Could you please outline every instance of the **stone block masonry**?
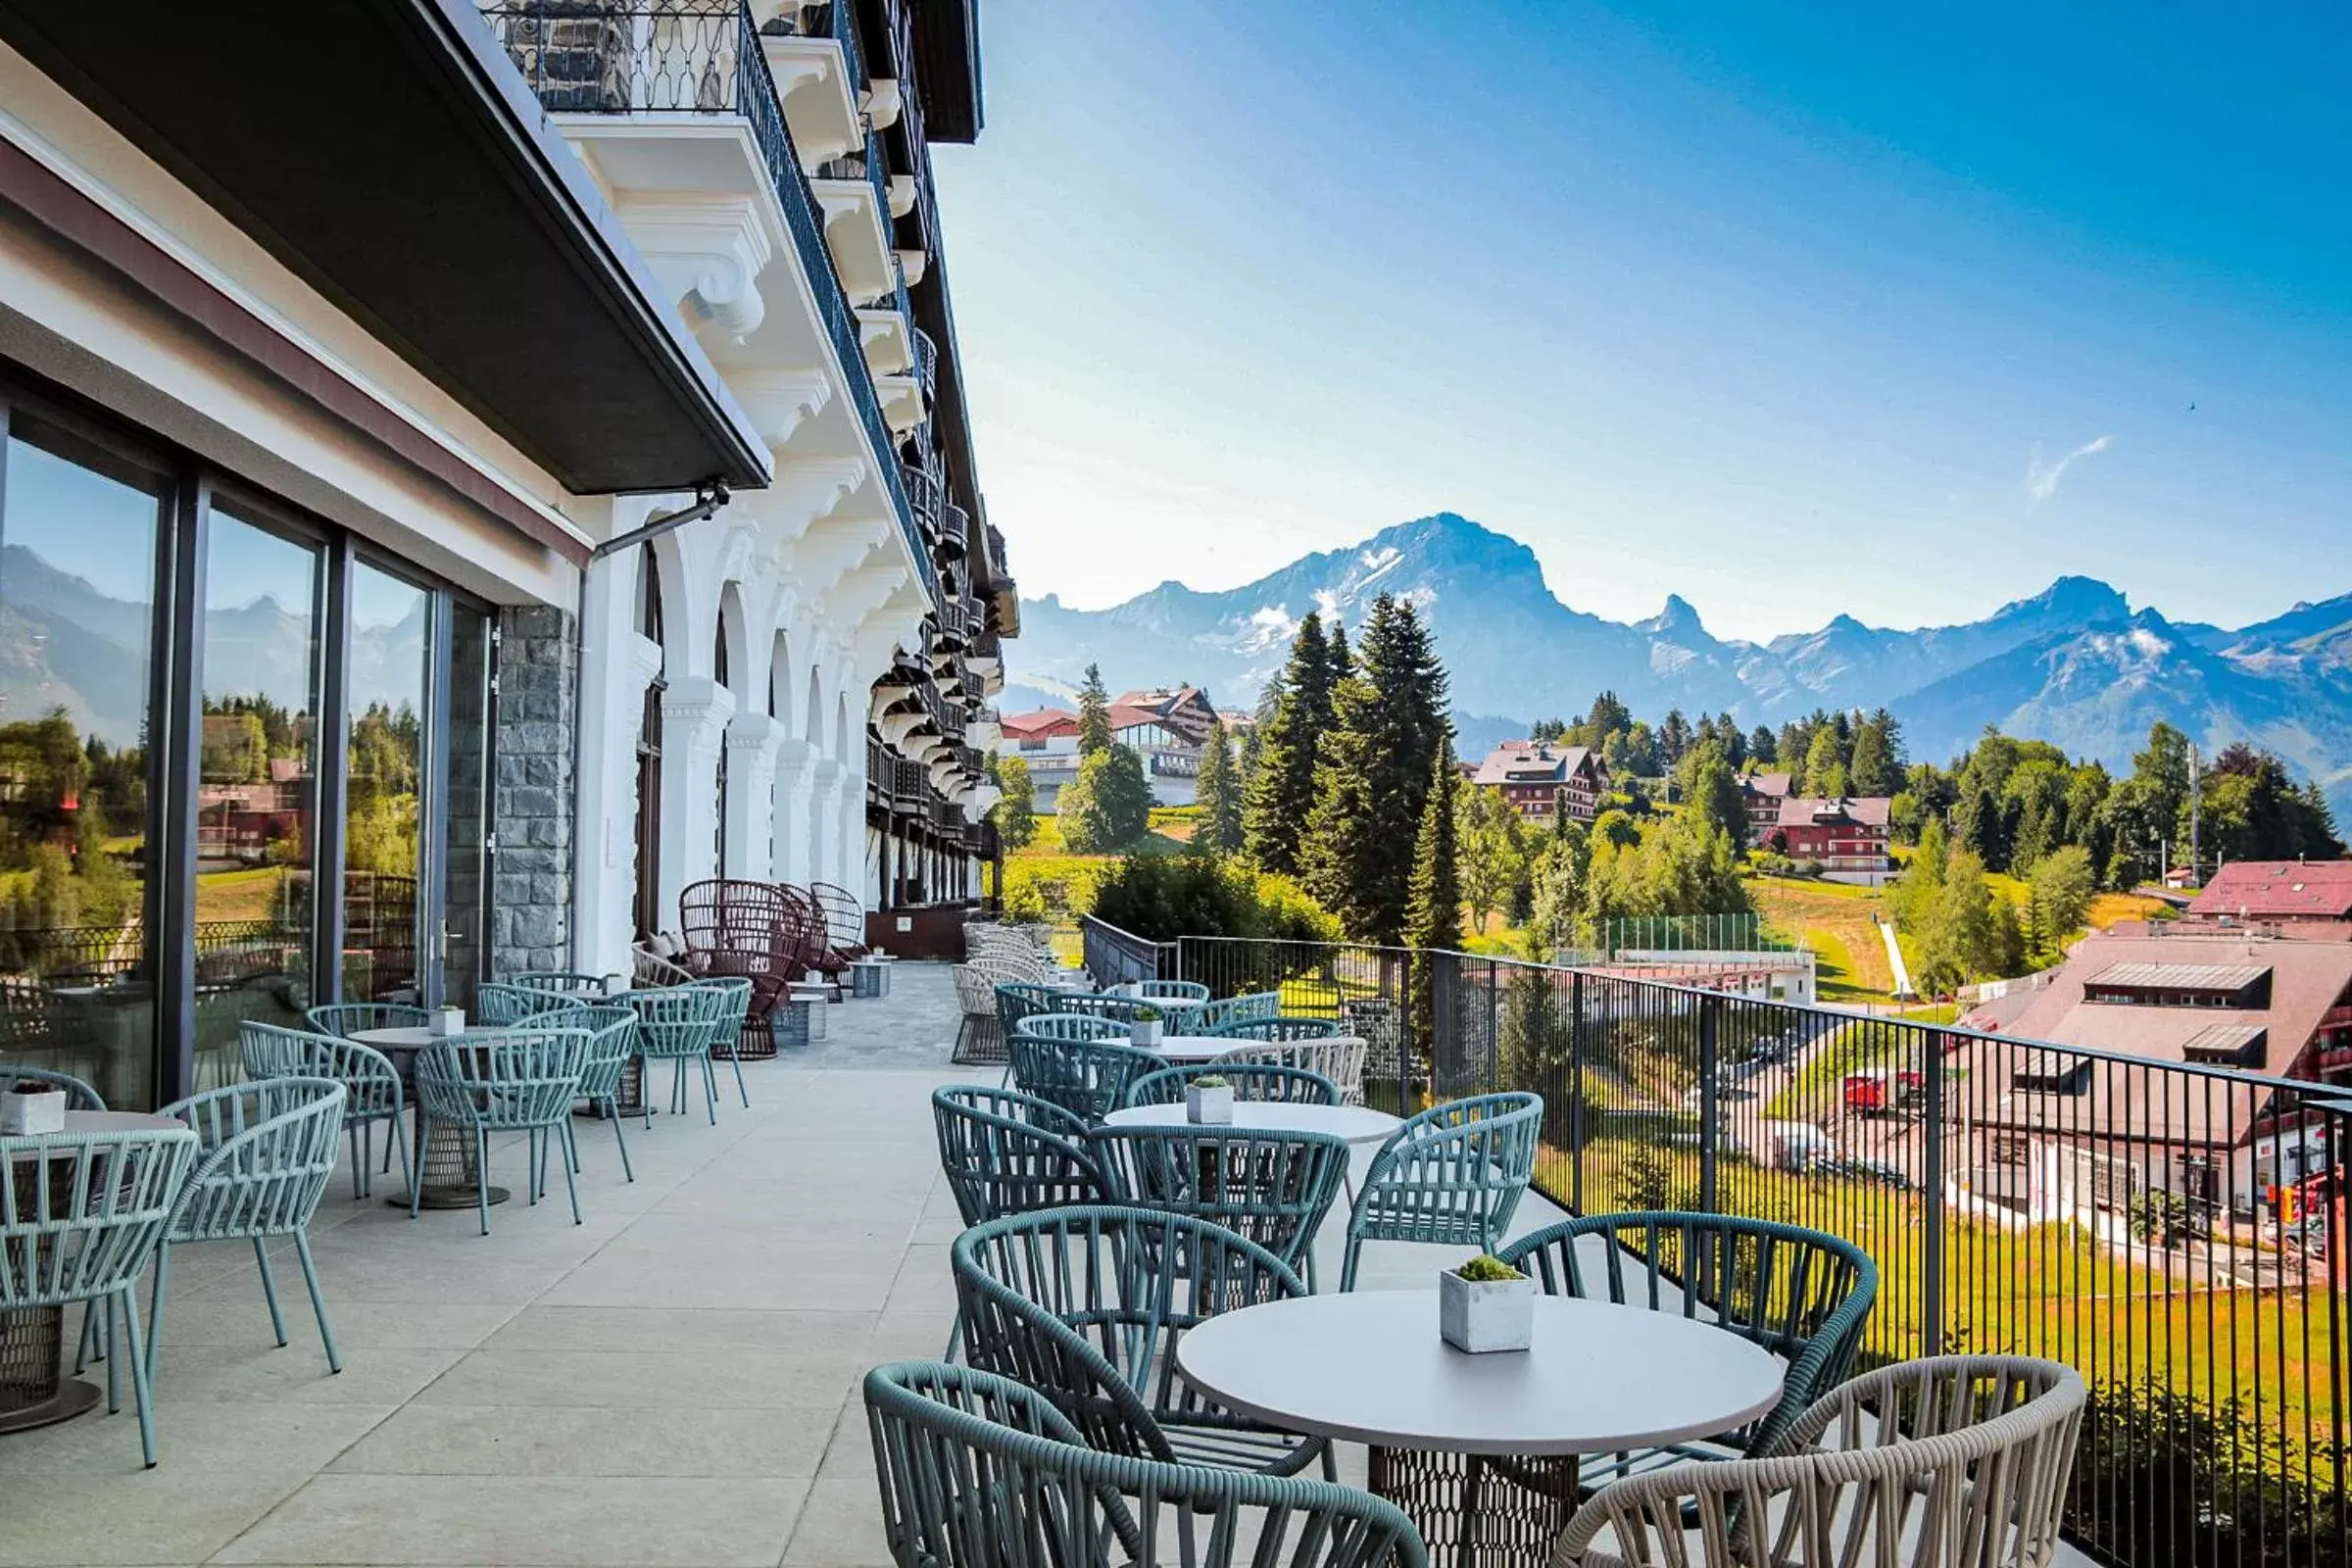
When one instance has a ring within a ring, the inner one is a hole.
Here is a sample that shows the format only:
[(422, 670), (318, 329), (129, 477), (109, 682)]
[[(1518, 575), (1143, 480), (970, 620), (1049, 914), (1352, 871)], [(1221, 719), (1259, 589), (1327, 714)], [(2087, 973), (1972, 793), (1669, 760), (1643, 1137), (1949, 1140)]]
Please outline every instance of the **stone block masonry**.
[(495, 741), (494, 877), (491, 914), (492, 975), (570, 967), (571, 956), (570, 913), (576, 822), (576, 794), (573, 771), (578, 626), (572, 613), (551, 607), (511, 607), (501, 611)]

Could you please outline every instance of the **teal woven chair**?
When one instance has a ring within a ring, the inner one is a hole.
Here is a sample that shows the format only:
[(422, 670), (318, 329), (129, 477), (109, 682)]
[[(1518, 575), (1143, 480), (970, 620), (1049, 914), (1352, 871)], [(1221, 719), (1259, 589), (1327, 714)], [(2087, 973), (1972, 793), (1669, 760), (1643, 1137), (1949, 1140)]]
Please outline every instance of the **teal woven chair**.
[[(714, 1013), (710, 993), (687, 986), (631, 991), (616, 999), (633, 1008), (638, 1024), (638, 1051), (647, 1062), (646, 1074), (650, 1081), (652, 1062), (669, 1060), (673, 1068), (669, 1112), (682, 1115), (687, 1105), (687, 1075), (698, 1069), (706, 1092), (706, 1108), (710, 1124), (715, 1126), (716, 1084), (710, 1050), (720, 1022)], [(647, 1128), (651, 1127), (652, 1103), (649, 1084), (642, 1094)]]
[[(489, 1138), (492, 1133), (524, 1131), (528, 1137), (528, 1195), (533, 1205), (544, 1193), (548, 1145), (561, 1142), (566, 1154), (563, 1165), (575, 1225), (581, 1222), (575, 1178), (576, 1153), (571, 1148), (570, 1111), (586, 1068), (590, 1038), (588, 1030), (566, 1028), (473, 1033), (461, 1040), (435, 1043), (419, 1054), (416, 1066), (417, 1106), (420, 1117), (456, 1124), (472, 1132), (477, 1206), (482, 1235), (489, 1234), (488, 1176)], [(412, 1190), (411, 1219), (419, 1211), (416, 1191)]]
[(1049, 1102), (1012, 1091), (973, 1086), (951, 1086), (934, 1091), (932, 1102), (943, 1171), (966, 1227), (1008, 1214), (1078, 1204), (1101, 1204), (1111, 1196), (1087, 1138), (1087, 1123)]
[(1219, 1225), (1261, 1246), (1314, 1286), (1312, 1244), (1348, 1172), (1349, 1145), (1328, 1133), (1188, 1125), (1099, 1128), (1091, 1136), (1100, 1165), (1112, 1185), (1114, 1201), (1189, 1215)]
[(1181, 1103), (1192, 1081), (1200, 1076), (1220, 1076), (1233, 1088), (1236, 1101), (1278, 1102), (1337, 1105), (1343, 1102), (1341, 1090), (1332, 1080), (1308, 1070), (1277, 1065), (1236, 1065), (1220, 1063), (1192, 1063), (1160, 1067), (1130, 1083), (1125, 1102), (1129, 1106)]
[(557, 992), (587, 1003), (599, 1000), (611, 994), (611, 982), (615, 976), (591, 974), (575, 971), (535, 971), (509, 975), (504, 983), (513, 987)]
[(1052, 1013), (1057, 1010), (1055, 1004), (1068, 993), (1054, 987), (1031, 981), (1005, 981), (994, 986), (1001, 1031), (1008, 1039), (1023, 1020), (1034, 1015)]
[(1133, 1081), (1163, 1066), (1162, 1058), (1152, 1053), (1109, 1039), (1082, 1040), (1046, 1039), (1018, 1032), (1007, 1041), (1012, 1084), (1021, 1092), (1050, 1102), (1091, 1124), (1100, 1122), (1122, 1103)]
[(361, 1031), (386, 1028), (426, 1026), (430, 1018), (427, 1009), (401, 1004), (383, 1003), (347, 1003), (312, 1006), (304, 1013), (313, 1030), (320, 1034), (347, 1039)]
[(1158, 1209), (1104, 1204), (1002, 1217), (965, 1230), (950, 1248), (967, 1357), (971, 1365), (1019, 1379), (1043, 1394), (1077, 1426), (1090, 1447), (1135, 1458), (1207, 1465), (1258, 1474), (1290, 1475), (1318, 1460), (1334, 1476), (1328, 1441), (1280, 1432), (1217, 1404), (1182, 1378), (1175, 1353), (1184, 1333), (1206, 1317), (1202, 1305), (1229, 1310), (1308, 1294), (1298, 1273), (1265, 1248), (1202, 1219)]
[(33, 1067), (0, 1065), (0, 1093), (5, 1093), (20, 1083), (37, 1083), (63, 1091), (67, 1098), (67, 1109), (98, 1112), (107, 1108), (101, 1096), (90, 1084), (69, 1073)]
[(1078, 1428), (1039, 1392), (989, 1372), (928, 1361), (875, 1367), (864, 1378), (863, 1394), (876, 1462), (884, 1537), (898, 1568), (1009, 1568), (1015, 1564), (1082, 1568), (1118, 1563), (1178, 1568), (1428, 1568), (1424, 1544), (1400, 1508), (1358, 1490), (1313, 1480), (1252, 1476), (1103, 1453), (1088, 1446)]
[(1187, 1025), (1197, 1033), (1217, 1034), (1223, 1025), (1241, 1020), (1275, 1017), (1281, 1013), (1281, 997), (1278, 991), (1243, 995), (1207, 1002), (1199, 1008)]
[(347, 1098), (345, 1085), (329, 1077), (276, 1077), (199, 1094), (167, 1106), (161, 1113), (186, 1121), (197, 1136), (201, 1154), (157, 1251), (145, 1353), (150, 1384), (165, 1327), (172, 1248), (181, 1244), (248, 1240), (253, 1248), (275, 1341), (283, 1348), (289, 1342), (267, 1248), (273, 1239), (292, 1238), (331, 1372), (342, 1370), (307, 1232), (335, 1167)]
[(1215, 1037), (1263, 1042), (1291, 1042), (1334, 1038), (1341, 1034), (1340, 1024), (1333, 1020), (1305, 1017), (1277, 1015), (1272, 1017), (1233, 1019), (1216, 1025), (1205, 1032)]
[(184, 1129), (0, 1139), (0, 1169), (12, 1173), (0, 1186), (0, 1316), (80, 1303), (102, 1305), (126, 1328), (129, 1354), (107, 1357), (108, 1408), (120, 1410), (119, 1365), (128, 1362), (145, 1465), (157, 1464), (145, 1347), (136, 1294), (140, 1273), (166, 1234), (198, 1152), (196, 1134)]
[(1458, 1100), (1433, 1106), (1407, 1119), (1377, 1151), (1353, 1203), (1341, 1285), (1343, 1292), (1353, 1288), (1363, 1243), (1375, 1240), (1472, 1246), (1491, 1252), (1497, 1247), (1531, 1179), (1543, 1117), (1543, 1098), (1532, 1093), (1510, 1092)]
[(1093, 1015), (1077, 1013), (1046, 1013), (1031, 1015), (1016, 1025), (1006, 1039), (1015, 1035), (1038, 1040), (1081, 1041), (1109, 1040), (1124, 1042), (1129, 1038), (1129, 1025)]
[(1756, 1422), (1702, 1443), (1587, 1457), (1581, 1479), (1588, 1487), (1683, 1458), (1769, 1455), (1809, 1407), (1848, 1376), (1875, 1301), (1879, 1276), (1873, 1258), (1843, 1238), (1774, 1221), (1673, 1211), (1627, 1211), (1572, 1217), (1523, 1237), (1495, 1254), (1532, 1277), (1545, 1294), (1596, 1299), (1703, 1319), (1763, 1348), (1789, 1365), (1780, 1401)]
[[(634, 1183), (633, 1168), (626, 1147), (618, 1102), (621, 1078), (638, 1048), (637, 1013), (622, 1004), (580, 1007), (561, 1016), (571, 1018), (573, 1026), (589, 1031), (590, 1039), (585, 1064), (578, 1087), (578, 1098), (588, 1102), (612, 1128), (626, 1180)], [(567, 1134), (566, 1144), (576, 1162), (576, 1137)]]
[(585, 1000), (565, 990), (530, 986), (516, 983), (495, 984), (477, 986), (472, 1022), (493, 1028), (510, 1026), (536, 1014), (583, 1004)]
[(1164, 980), (1147, 980), (1139, 983), (1138, 990), (1143, 998), (1207, 1003), (1212, 993), (1204, 983), (1168, 979)]
[(753, 982), (747, 977), (716, 977), (691, 981), (690, 988), (703, 993), (710, 1005), (712, 1019), (711, 1050), (713, 1057), (723, 1053), (732, 1067), (743, 1108), (749, 1109), (749, 1100), (741, 1063), (741, 1052), (737, 1048), (753, 999)]
[(354, 1199), (364, 1200), (371, 1194), (372, 1134), (375, 1123), (388, 1123), (383, 1166), (387, 1171), (395, 1149), (402, 1162), (404, 1188), (415, 1184), (403, 1123), (406, 1096), (401, 1076), (389, 1057), (373, 1048), (355, 1041), (250, 1021), (240, 1024), (239, 1046), (242, 1070), (248, 1079), (323, 1078), (339, 1082), (347, 1092), (342, 1110), (343, 1129), (352, 1149)]

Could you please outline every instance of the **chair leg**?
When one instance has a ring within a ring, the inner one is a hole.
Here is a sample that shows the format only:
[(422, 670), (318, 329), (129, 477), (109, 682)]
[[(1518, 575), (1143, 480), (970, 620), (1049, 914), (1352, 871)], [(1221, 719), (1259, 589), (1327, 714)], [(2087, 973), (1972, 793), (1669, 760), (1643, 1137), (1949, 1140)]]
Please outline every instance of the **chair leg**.
[(352, 1179), (355, 1201), (366, 1198), (366, 1178), (367, 1160), (361, 1151), (360, 1132), (362, 1124), (355, 1122), (346, 1124), (347, 1143), (353, 1169)]
[(475, 1164), (475, 1183), (480, 1232), (485, 1237), (489, 1234), (488, 1174), (486, 1134), (477, 1126), (474, 1131), (476, 1159)]
[(717, 1096), (715, 1073), (711, 1058), (707, 1054), (701, 1058), (702, 1072), (706, 1094), (707, 1112), (711, 1126), (715, 1127), (715, 1106)]
[(84, 1370), (90, 1360), (100, 1356), (100, 1348), (97, 1342), (96, 1316), (101, 1304), (96, 1300), (87, 1300), (84, 1304), (74, 1365), (74, 1375), (78, 1377)]
[(392, 1146), (397, 1146), (403, 1169), (403, 1179), (412, 1196), (414, 1213), (414, 1200), (418, 1185), (415, 1167), (412, 1163), (409, 1149), (409, 1138), (402, 1129), (397, 1111), (387, 1125), (387, 1171)]
[(411, 1165), (404, 1146), (404, 1164), (409, 1180), (410, 1213), (413, 1221), (417, 1218), (420, 1204), (421, 1184), (419, 1178), (422, 1166), (422, 1147), (426, 1134), (426, 1119), (420, 1107), (416, 1113), (414, 1137), (417, 1145), (416, 1163)]
[(575, 1225), (583, 1224), (577, 1195), (576, 1178), (573, 1173), (573, 1167), (569, 1161), (564, 1161), (564, 1170), (567, 1191)]
[[(158, 1463), (151, 1410), (151, 1387), (146, 1365), (147, 1348), (143, 1345), (134, 1288), (126, 1285), (120, 1294), (127, 1331), (129, 1359), (145, 1467), (152, 1469)], [(110, 1385), (113, 1380), (114, 1357), (110, 1357)]]
[(637, 1058), (639, 1063), (639, 1095), (646, 1129), (650, 1134), (652, 1113), (651, 1085), (652, 1062), (650, 1058), (641, 1055)]
[(306, 1230), (294, 1233), (294, 1239), (331, 1373), (340, 1374), (342, 1366), (325, 1306)]
[(626, 1180), (633, 1183), (633, 1170), (622, 1131), (622, 1118), (617, 1109), (616, 1099), (609, 1097), (602, 1102), (602, 1107), (612, 1126)]
[(745, 1084), (741, 1063), (740, 1036), (737, 1050), (731, 1054), (730, 1059), (743, 1107), (749, 1109), (748, 1089)]
[(119, 1413), (120, 1407), (118, 1371), (120, 1360), (116, 1339), (117, 1298), (111, 1295), (106, 1301), (106, 1321), (104, 1335), (108, 1413)]
[(542, 1176), (543, 1169), (542, 1160), (543, 1146), (540, 1131), (534, 1127), (526, 1136), (526, 1167), (525, 1172), (527, 1202), (535, 1207), (543, 1185)]
[(252, 1241), (276, 1342), (281, 1348), (289, 1343), (274, 1284), (273, 1272), (270, 1263), (264, 1239), (257, 1237)]
[(158, 1354), (168, 1299), (168, 1277), (171, 1243), (159, 1244), (150, 1299), (150, 1309), (146, 1332), (145, 1357), (147, 1362), (146, 1374), (151, 1386), (155, 1375), (155, 1361)]

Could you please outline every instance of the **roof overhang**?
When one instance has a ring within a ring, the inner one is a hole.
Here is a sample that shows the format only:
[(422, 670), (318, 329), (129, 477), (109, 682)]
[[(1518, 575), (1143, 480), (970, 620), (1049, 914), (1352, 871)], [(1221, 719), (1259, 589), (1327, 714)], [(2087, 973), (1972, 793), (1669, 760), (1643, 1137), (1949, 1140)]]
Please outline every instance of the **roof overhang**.
[(0, 0), (0, 35), (576, 494), (688, 490), (710, 478), (757, 487), (770, 478), (764, 447), (626, 240), (618, 222), (468, 0), (392, 0), (299, 7), (299, 18), (265, 0), (90, 5), (84, 0)]
[(911, 10), (910, 24), (918, 88), (927, 136), (933, 142), (969, 143), (975, 141), (984, 124), (978, 0), (923, 0)]

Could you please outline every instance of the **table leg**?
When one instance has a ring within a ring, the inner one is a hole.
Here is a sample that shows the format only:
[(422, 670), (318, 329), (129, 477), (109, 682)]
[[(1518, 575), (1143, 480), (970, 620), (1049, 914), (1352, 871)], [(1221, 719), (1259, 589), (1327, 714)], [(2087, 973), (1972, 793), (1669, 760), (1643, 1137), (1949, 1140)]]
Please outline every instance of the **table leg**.
[(67, 1314), (65, 1307), (42, 1307), (0, 1313), (0, 1434), (24, 1431), (71, 1419), (96, 1406), (101, 1392), (93, 1385), (62, 1375), (62, 1355)]
[[(425, 1128), (426, 1117), (417, 1117), (420, 1129), (415, 1153), (416, 1175), (420, 1185), (417, 1206), (421, 1209), (471, 1209), (477, 1207), (474, 1141), (470, 1131), (451, 1122), (433, 1121)], [(503, 1186), (488, 1186), (488, 1202), (494, 1205), (508, 1201), (511, 1195)], [(396, 1205), (406, 1207), (408, 1199), (404, 1196), (389, 1200)]]
[(1494, 1457), (1375, 1446), (1370, 1449), (1368, 1476), (1371, 1491), (1402, 1507), (1421, 1532), (1432, 1562), (1458, 1568), (1544, 1568), (1577, 1504), (1579, 1462), (1575, 1455)]

